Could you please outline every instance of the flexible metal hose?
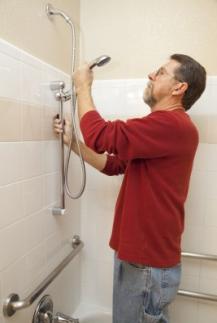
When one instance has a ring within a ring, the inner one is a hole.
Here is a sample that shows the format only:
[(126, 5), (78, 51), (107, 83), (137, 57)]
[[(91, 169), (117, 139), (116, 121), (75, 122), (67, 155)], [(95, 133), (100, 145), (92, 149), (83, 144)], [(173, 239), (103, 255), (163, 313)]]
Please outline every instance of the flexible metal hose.
[[(75, 28), (73, 23), (69, 16), (62, 11), (53, 7), (51, 4), (47, 4), (46, 8), (46, 12), (49, 17), (55, 15), (60, 15), (70, 26), (72, 34), (71, 43), (71, 47), (72, 51), (71, 56), (71, 73), (70, 82), (71, 84), (69, 92), (71, 96), (71, 108), (72, 130), (70, 144), (68, 149), (68, 153), (66, 159), (65, 168), (64, 165), (64, 146), (62, 149), (62, 153), (63, 159), (62, 164), (64, 175), (62, 181), (62, 192), (63, 208), (57, 208), (56, 214), (58, 214), (65, 209), (64, 191), (71, 199), (76, 199), (80, 197), (84, 191), (86, 184), (86, 170), (79, 143), (78, 132), (76, 124), (75, 116), (76, 106), (76, 97), (72, 75), (73, 75), (75, 68), (76, 41)], [(82, 173), (82, 181), (80, 189), (78, 192), (73, 194), (69, 189), (68, 178), (69, 163), (71, 154), (71, 147), (74, 136), (78, 150), (78, 154), (80, 161)], [(90, 65), (90, 69), (96, 66), (101, 66), (107, 63), (111, 58), (106, 55), (102, 55), (93, 61)], [(63, 133), (61, 139), (63, 146)], [(61, 110), (62, 108), (62, 100), (61, 102)], [(63, 119), (62, 122), (63, 125)]]
[[(73, 24), (70, 19), (69, 21), (67, 21), (71, 28), (72, 34), (72, 43), (71, 47), (72, 51), (71, 60), (71, 76), (70, 80), (71, 82), (71, 90), (70, 88), (71, 94), (71, 110), (72, 128), (71, 139), (66, 159), (65, 170), (65, 190), (68, 196), (72, 199), (77, 199), (83, 194), (86, 184), (86, 170), (84, 161), (82, 156), (80, 147), (79, 143), (78, 132), (76, 124), (75, 116), (76, 106), (76, 97), (74, 88), (74, 84), (72, 76), (74, 72), (75, 68), (75, 60), (76, 46), (76, 42), (75, 29)], [(76, 193), (72, 193), (69, 188), (68, 180), (68, 176), (69, 164), (71, 153), (71, 148), (73, 137), (75, 137), (76, 144), (78, 149), (78, 155), (80, 160), (82, 175), (82, 181), (81, 186), (78, 192)]]

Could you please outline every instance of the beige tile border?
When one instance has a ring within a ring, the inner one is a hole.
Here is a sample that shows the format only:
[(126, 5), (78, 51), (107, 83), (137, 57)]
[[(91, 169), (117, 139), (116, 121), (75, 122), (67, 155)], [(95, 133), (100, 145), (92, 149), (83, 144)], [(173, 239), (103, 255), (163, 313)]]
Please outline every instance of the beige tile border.
[(56, 108), (41, 105), (34, 105), (26, 103), (19, 101), (0, 98), (0, 142), (7, 142), (30, 141), (53, 140), (57, 139), (53, 132), (52, 126), (52, 122), (53, 118), (56, 113)]
[[(0, 98), (0, 142), (34, 141), (49, 140), (57, 140), (57, 139), (53, 132), (52, 123), (53, 118), (56, 113), (56, 107), (52, 107), (44, 105), (33, 105), (19, 101)], [(196, 125), (199, 131), (200, 141), (202, 143), (208, 143), (217, 144), (217, 114), (213, 115), (191, 115), (191, 119)]]
[(19, 101), (15, 101), (4, 99), (0, 99), (0, 141), (21, 141), (21, 104)]

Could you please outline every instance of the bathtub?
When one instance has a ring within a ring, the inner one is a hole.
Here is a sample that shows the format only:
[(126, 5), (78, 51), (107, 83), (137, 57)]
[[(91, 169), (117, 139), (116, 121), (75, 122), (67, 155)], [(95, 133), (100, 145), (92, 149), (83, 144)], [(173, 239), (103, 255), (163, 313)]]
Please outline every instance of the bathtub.
[(78, 309), (73, 313), (73, 317), (79, 319), (79, 323), (112, 323), (112, 315), (110, 310), (93, 306), (89, 306), (85, 305), (81, 304)]
[(79, 323), (112, 323), (112, 319), (111, 314), (106, 313), (102, 313), (98, 312), (100, 313), (93, 313), (82, 317), (82, 315), (79, 319)]

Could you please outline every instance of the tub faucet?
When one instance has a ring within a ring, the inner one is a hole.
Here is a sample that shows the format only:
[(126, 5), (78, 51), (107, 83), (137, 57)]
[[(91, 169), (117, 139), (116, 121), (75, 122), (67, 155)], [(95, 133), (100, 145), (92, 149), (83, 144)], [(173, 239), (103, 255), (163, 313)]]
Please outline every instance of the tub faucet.
[(57, 312), (53, 319), (53, 322), (56, 323), (79, 323), (79, 320), (77, 319), (75, 319), (69, 316), (59, 312)]

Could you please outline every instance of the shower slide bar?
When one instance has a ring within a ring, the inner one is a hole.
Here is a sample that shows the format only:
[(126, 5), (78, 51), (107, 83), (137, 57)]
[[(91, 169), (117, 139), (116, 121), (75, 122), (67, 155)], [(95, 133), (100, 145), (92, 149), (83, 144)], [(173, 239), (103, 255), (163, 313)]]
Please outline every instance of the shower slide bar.
[(16, 312), (17, 311), (30, 306), (41, 294), (53, 281), (59, 274), (70, 262), (79, 252), (83, 247), (84, 245), (82, 241), (80, 240), (79, 236), (75, 235), (72, 240), (72, 247), (73, 249), (67, 257), (65, 257), (61, 263), (43, 280), (41, 284), (37, 286), (33, 292), (23, 300), (20, 300), (20, 298), (18, 294), (10, 294), (3, 304), (3, 313), (5, 317), (9, 317), (13, 316)]
[[(208, 294), (195, 292), (191, 291), (183, 290), (179, 290), (178, 293), (178, 295), (187, 297), (199, 299), (204, 300), (217, 302), (217, 295)], [(212, 255), (202, 254), (196, 253), (182, 252), (182, 256), (185, 257), (193, 258), (198, 259), (214, 261), (217, 261), (217, 257), (216, 255)]]

